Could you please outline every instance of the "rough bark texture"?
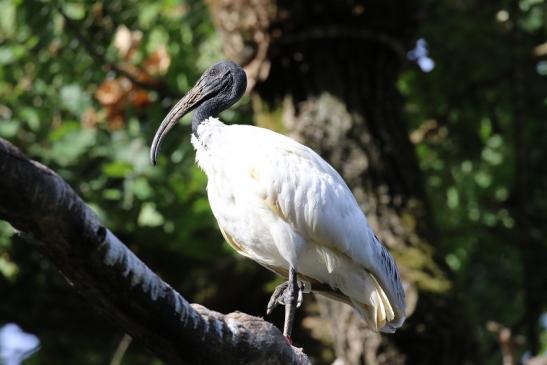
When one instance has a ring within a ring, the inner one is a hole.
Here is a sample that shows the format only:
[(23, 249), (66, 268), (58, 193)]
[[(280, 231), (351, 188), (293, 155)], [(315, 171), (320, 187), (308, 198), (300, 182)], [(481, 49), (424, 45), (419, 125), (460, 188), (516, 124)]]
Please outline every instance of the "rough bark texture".
[(395, 87), (399, 72), (419, 17), (418, 5), (411, 1), (385, 2), (347, 1), (209, 0), (209, 6), (214, 20), (220, 31), (227, 56), (245, 65), (249, 77), (257, 124), (283, 132), (315, 149), (343, 175), (366, 213), (373, 228), (395, 256), (406, 282), (409, 315), (413, 310), (419, 288), (420, 296), (416, 312), (396, 336), (381, 336), (368, 330), (344, 305), (319, 298), (319, 308), (330, 323), (337, 357), (348, 364), (394, 364), (399, 363), (460, 364), (472, 357), (474, 341), (468, 330), (464, 307), (454, 294), (441, 296), (434, 294), (449, 290), (450, 283), (443, 271), (442, 260), (435, 256), (435, 234), (429, 219), (419, 168), (402, 115), (402, 100)]
[(92, 211), (60, 177), (43, 165), (28, 159), (18, 150), (7, 142), (0, 140), (0, 218), (9, 222), (30, 242), (56, 265), (76, 291), (81, 294), (88, 303), (103, 315), (111, 319), (125, 331), (146, 346), (160, 358), (170, 364), (309, 364), (307, 357), (300, 350), (290, 346), (277, 328), (262, 319), (238, 312), (223, 315), (196, 304), (191, 305), (179, 294), (157, 276), (103, 225)]

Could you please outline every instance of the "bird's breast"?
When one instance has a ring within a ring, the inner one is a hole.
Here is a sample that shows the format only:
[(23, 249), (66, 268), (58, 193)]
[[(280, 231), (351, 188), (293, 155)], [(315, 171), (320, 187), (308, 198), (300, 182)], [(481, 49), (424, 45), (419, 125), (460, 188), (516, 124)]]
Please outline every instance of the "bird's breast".
[(211, 209), (227, 242), (239, 253), (267, 266), (287, 266), (276, 246), (271, 234), (272, 218), (270, 213), (264, 209), (252, 186), (243, 178), (234, 179), (217, 169), (213, 175), (209, 177), (207, 191)]
[(272, 220), (271, 213), (264, 209), (264, 196), (259, 181), (258, 171), (255, 167), (257, 163), (266, 163), (258, 150), (241, 135), (241, 140), (229, 131), (230, 126), (219, 125), (215, 123), (200, 128), (198, 137), (193, 136), (192, 142), (196, 150), (196, 162), (208, 177), (207, 192), (211, 209), (227, 242), (238, 252), (266, 266), (287, 266), (278, 251), (271, 234)]

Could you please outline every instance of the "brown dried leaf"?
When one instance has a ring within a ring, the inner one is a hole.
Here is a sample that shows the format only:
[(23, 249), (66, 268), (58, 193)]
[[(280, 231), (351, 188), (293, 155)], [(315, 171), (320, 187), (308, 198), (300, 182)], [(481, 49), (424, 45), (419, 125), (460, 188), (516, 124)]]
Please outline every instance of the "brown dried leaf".
[(160, 46), (158, 49), (148, 56), (144, 63), (144, 70), (150, 75), (156, 76), (159, 75), (164, 75), (167, 71), (171, 63), (171, 59), (169, 55), (165, 46)]
[(120, 57), (129, 62), (135, 51), (139, 46), (142, 40), (143, 35), (141, 31), (131, 31), (124, 25), (122, 25), (117, 28), (114, 38), (114, 45), (118, 50)]
[(134, 89), (129, 95), (129, 99), (132, 106), (136, 108), (140, 108), (144, 107), (150, 103), (150, 99), (149, 94), (148, 92), (142, 89)]
[(124, 91), (120, 83), (119, 79), (107, 79), (109, 80), (104, 80), (96, 91), (95, 94), (96, 99), (105, 107), (111, 105), (118, 104), (121, 100), (123, 96)]
[(98, 119), (96, 110), (93, 108), (89, 108), (83, 112), (80, 119), (81, 125), (84, 128), (95, 128), (98, 123), (99, 119)]
[(120, 129), (124, 126), (125, 122), (124, 117), (122, 111), (116, 108), (111, 108), (108, 110), (107, 119), (107, 125), (110, 130), (116, 130)]

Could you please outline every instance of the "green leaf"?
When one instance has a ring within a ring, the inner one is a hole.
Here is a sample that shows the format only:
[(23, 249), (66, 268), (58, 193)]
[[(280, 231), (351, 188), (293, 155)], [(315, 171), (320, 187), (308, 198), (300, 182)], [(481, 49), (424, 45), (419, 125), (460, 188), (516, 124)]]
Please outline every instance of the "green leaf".
[(14, 2), (9, 0), (0, 1), (0, 40), (4, 37), (9, 37), (13, 36), (16, 30), (16, 8)]
[(38, 112), (35, 108), (29, 107), (22, 107), (20, 111), (20, 119), (22, 119), (29, 127), (32, 131), (36, 131), (39, 129), (40, 125), (40, 118)]
[(102, 191), (102, 193), (103, 197), (108, 200), (112, 200), (117, 201), (121, 199), (123, 195), (121, 190), (117, 189), (106, 189)]
[(17, 121), (11, 120), (0, 120), (0, 137), (9, 138), (15, 136), (17, 132), (19, 127), (19, 123)]
[(488, 173), (485, 171), (479, 171), (475, 176), (475, 182), (482, 188), (487, 188), (491, 185), (492, 181), (492, 176)]
[(153, 190), (149, 183), (147, 179), (146, 179), (142, 177), (135, 179), (133, 186), (132, 186), (135, 196), (141, 200), (145, 200), (150, 198), (153, 194)]
[(449, 208), (454, 209), (458, 207), (459, 205), (459, 196), (458, 192), (454, 187), (450, 187), (447, 191), (447, 204)]
[(61, 103), (64, 107), (75, 115), (80, 116), (82, 112), (89, 108), (91, 105), (91, 98), (89, 94), (83, 91), (81, 87), (77, 84), (70, 84), (61, 88), (60, 95), (61, 99)]
[(139, 226), (148, 226), (153, 227), (162, 225), (164, 221), (164, 217), (158, 212), (154, 203), (145, 203), (142, 207), (138, 218), (138, 222)]
[(0, 273), (7, 279), (11, 281), (13, 281), (18, 273), (19, 269), (17, 265), (11, 261), (9, 259), (6, 255), (2, 255), (4, 256), (0, 256)]
[(15, 62), (24, 55), (25, 50), (24, 47), (20, 46), (5, 46), (0, 48), (0, 65), (7, 65)]
[(72, 19), (75, 20), (80, 20), (84, 18), (85, 14), (85, 9), (84, 4), (74, 3), (68, 3), (64, 5), (64, 10), (67, 16)]
[(115, 161), (104, 165), (102, 169), (103, 173), (108, 176), (114, 178), (118, 178), (125, 177), (133, 171), (133, 165), (127, 162), (121, 161)]
[(61, 140), (66, 137), (70, 134), (78, 133), (80, 129), (80, 125), (78, 122), (72, 121), (65, 121), (63, 124), (56, 128), (52, 130), (49, 134), (49, 139), (51, 142), (55, 142)]
[(52, 148), (44, 152), (50, 159), (62, 166), (67, 166), (76, 163), (79, 158), (89, 149), (95, 144), (95, 132), (92, 130), (75, 130), (69, 132), (62, 138), (57, 141), (53, 144)]

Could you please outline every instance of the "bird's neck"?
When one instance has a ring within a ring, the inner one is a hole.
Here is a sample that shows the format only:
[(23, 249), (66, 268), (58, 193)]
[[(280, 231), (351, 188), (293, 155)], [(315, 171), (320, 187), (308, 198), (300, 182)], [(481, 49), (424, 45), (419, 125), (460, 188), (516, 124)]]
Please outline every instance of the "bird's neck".
[(223, 111), (226, 107), (221, 100), (216, 100), (216, 97), (208, 100), (203, 103), (197, 108), (193, 114), (192, 119), (192, 132), (197, 138), (198, 136), (197, 130), (200, 124), (204, 121), (211, 117), (217, 117), (219, 113)]

